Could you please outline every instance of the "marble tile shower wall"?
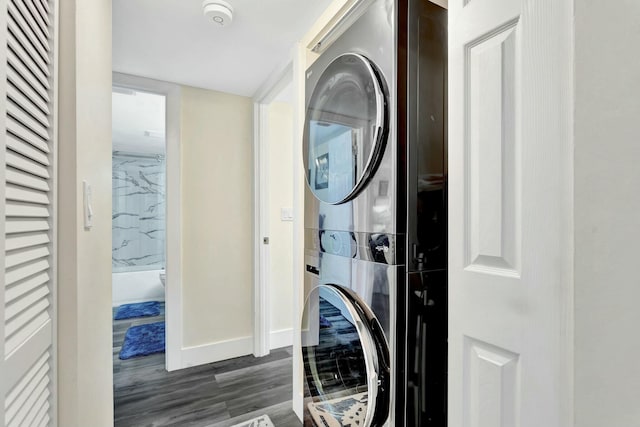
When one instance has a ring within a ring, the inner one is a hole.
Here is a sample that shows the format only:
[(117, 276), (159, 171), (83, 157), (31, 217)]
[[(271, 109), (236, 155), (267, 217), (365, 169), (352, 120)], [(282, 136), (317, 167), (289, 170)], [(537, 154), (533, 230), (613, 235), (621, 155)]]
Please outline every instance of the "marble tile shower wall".
[(113, 247), (112, 252), (113, 272), (125, 272), (164, 269), (165, 260), (165, 162), (163, 156), (151, 157), (118, 154), (114, 153), (112, 177), (113, 181), (113, 208), (112, 219)]

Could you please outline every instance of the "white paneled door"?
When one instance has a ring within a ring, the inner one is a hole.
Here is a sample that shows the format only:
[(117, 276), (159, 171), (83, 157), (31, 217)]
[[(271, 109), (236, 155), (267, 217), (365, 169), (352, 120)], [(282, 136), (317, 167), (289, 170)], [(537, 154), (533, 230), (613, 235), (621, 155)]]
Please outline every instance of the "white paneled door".
[(2, 393), (0, 407), (0, 423), (4, 426), (42, 426), (55, 425), (54, 382), (55, 357), (54, 340), (54, 323), (55, 315), (53, 243), (55, 123), (54, 110), (54, 36), (55, 8), (53, 0), (0, 0), (0, 40), (2, 53), (0, 67), (0, 122), (1, 142), (0, 153), (2, 177), (0, 188), (2, 222), (0, 226), (4, 249), (1, 253), (4, 269), (0, 291), (0, 315), (3, 321), (0, 331), (0, 389)]
[(449, 427), (566, 427), (570, 425), (570, 308), (571, 128), (571, 2), (552, 0), (449, 0), (449, 85), (449, 198), (450, 238), (449, 291)]

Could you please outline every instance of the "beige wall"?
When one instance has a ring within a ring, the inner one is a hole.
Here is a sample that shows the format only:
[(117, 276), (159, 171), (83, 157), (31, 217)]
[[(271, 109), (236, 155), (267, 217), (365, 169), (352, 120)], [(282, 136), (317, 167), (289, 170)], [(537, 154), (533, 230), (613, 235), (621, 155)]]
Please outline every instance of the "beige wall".
[(252, 256), (252, 194), (253, 172), (252, 146), (253, 130), (253, 105), (250, 98), (188, 87), (182, 87), (181, 139), (182, 159), (181, 165), (182, 213), (182, 230), (183, 346), (188, 347), (251, 336), (253, 311)]
[(640, 425), (640, 373), (638, 328), (640, 324), (640, 281), (638, 277), (638, 260), (640, 253), (640, 59), (637, 53), (640, 42), (640, 1), (624, 0), (614, 3), (603, 0), (575, 0), (576, 103), (575, 114), (575, 411), (577, 427), (625, 427)]
[[(58, 156), (58, 336), (58, 383), (59, 427), (113, 426), (111, 298), (111, 0), (70, 0), (60, 2)], [(93, 187), (94, 226), (89, 232), (83, 228), (82, 180), (88, 181)]]
[(269, 149), (269, 222), (270, 258), (270, 328), (272, 332), (291, 329), (293, 320), (293, 221), (281, 221), (281, 208), (293, 208), (293, 110), (290, 104), (279, 102), (274, 102), (269, 107), (268, 129)]

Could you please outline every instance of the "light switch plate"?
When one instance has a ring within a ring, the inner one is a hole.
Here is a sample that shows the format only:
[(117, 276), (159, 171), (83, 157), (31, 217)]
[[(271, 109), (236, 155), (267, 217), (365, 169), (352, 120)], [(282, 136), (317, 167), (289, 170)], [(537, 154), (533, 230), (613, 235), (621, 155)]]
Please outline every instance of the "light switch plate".
[(93, 219), (92, 194), (92, 190), (91, 186), (87, 181), (83, 181), (83, 194), (84, 216), (84, 228), (89, 231), (93, 225)]
[(293, 209), (288, 207), (285, 207), (281, 208), (281, 221), (293, 221)]

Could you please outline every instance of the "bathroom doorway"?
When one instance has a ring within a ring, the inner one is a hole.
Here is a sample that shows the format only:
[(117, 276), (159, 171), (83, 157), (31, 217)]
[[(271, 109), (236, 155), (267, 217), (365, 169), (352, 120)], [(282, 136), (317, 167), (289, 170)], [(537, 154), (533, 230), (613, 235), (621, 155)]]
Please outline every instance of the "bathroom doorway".
[[(180, 357), (182, 343), (180, 260), (180, 204), (174, 201), (180, 200), (180, 116), (180, 88), (176, 85), (114, 72), (112, 93), (113, 153), (112, 263), (113, 305), (114, 375), (129, 358), (150, 357), (159, 365), (169, 371), (181, 368)], [(134, 339), (139, 335), (150, 339), (137, 346)], [(133, 327), (151, 325), (143, 328)]]
[(164, 365), (165, 341), (166, 187), (166, 99), (164, 95), (114, 85), (112, 93), (112, 279), (114, 384), (123, 372), (143, 366)]

